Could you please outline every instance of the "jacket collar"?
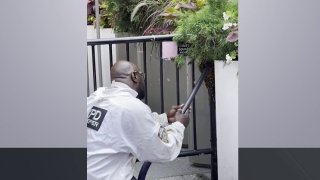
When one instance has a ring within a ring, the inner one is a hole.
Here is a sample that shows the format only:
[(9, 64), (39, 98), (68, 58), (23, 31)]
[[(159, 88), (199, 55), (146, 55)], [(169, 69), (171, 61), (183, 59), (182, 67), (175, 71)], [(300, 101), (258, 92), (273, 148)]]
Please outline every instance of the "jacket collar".
[(111, 86), (111, 88), (118, 88), (129, 93), (134, 97), (137, 97), (138, 93), (134, 90), (131, 88), (126, 84), (120, 82), (112, 81)]

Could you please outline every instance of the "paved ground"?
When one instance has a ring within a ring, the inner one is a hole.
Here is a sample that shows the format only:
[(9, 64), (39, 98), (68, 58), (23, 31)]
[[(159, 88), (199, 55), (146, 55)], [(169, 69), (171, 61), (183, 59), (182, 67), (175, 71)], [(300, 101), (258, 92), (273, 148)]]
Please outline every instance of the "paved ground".
[[(175, 160), (171, 162), (165, 163), (153, 163), (150, 168), (147, 175), (146, 179), (149, 180), (209, 180), (210, 178), (210, 169), (208, 168), (194, 167), (187, 157), (182, 157), (184, 158), (178, 158)], [(142, 164), (141, 162), (138, 162), (135, 167), (135, 174), (134, 172), (135, 177), (138, 177), (138, 174), (141, 168)]]

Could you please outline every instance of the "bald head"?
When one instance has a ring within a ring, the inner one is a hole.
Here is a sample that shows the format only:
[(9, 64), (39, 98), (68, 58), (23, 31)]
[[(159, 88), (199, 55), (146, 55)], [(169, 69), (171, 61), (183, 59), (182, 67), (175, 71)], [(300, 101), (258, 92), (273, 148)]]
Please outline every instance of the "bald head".
[(138, 70), (137, 66), (131, 62), (125, 61), (121, 60), (123, 61), (118, 61), (112, 66), (111, 71), (111, 79), (113, 80), (126, 79), (128, 77), (130, 77), (131, 73)]
[(118, 61), (112, 66), (111, 71), (111, 80), (114, 81), (121, 82), (127, 85), (131, 88), (138, 92), (138, 97), (139, 99), (143, 99), (144, 97), (144, 78), (139, 75), (139, 68), (134, 64), (130, 62), (122, 60), (123, 61)]

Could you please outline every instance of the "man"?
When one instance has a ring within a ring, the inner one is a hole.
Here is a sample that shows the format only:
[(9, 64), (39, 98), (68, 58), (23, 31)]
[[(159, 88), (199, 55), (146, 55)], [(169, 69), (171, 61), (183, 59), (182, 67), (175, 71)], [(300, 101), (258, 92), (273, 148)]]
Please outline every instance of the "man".
[(91, 95), (87, 100), (87, 180), (130, 180), (133, 176), (134, 165), (137, 157), (140, 161), (163, 162), (174, 160), (178, 155), (181, 149), (184, 130), (187, 126), (189, 122), (189, 116), (181, 113), (181, 106), (175, 106), (166, 114), (162, 114), (152, 113), (149, 107), (140, 100), (144, 98), (144, 75), (135, 64), (125, 61), (119, 61), (111, 68), (111, 75), (112, 83), (110, 87), (106, 87), (100, 88)]

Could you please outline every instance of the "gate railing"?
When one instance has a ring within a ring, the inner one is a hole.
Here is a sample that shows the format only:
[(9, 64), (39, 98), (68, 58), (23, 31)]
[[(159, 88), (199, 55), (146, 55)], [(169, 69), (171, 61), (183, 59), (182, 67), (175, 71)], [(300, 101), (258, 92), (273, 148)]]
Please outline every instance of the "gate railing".
[[(160, 101), (161, 113), (164, 113), (164, 76), (163, 69), (162, 48), (162, 42), (167, 41), (172, 41), (173, 35), (155, 35), (151, 36), (145, 36), (127, 37), (115, 38), (101, 39), (87, 40), (87, 46), (91, 49), (91, 53), (87, 56), (91, 56), (92, 64), (92, 70), (87, 72), (92, 72), (93, 82), (93, 87), (95, 91), (98, 87), (97, 78), (97, 73), (102, 73), (96, 70), (97, 57), (96, 59), (96, 47), (103, 46), (109, 46), (109, 64), (111, 68), (114, 62), (112, 45), (117, 44), (125, 44), (126, 58), (127, 61), (130, 61), (130, 48), (129, 43), (142, 43), (143, 51), (143, 70), (146, 75), (145, 78), (145, 84), (146, 90), (145, 99), (145, 103), (148, 104), (148, 74), (148, 69), (146, 64), (147, 58), (147, 54), (146, 50), (147, 42), (158, 42), (160, 50), (159, 54), (160, 68), (159, 66), (160, 86)], [(197, 110), (195, 100), (192, 102), (193, 114), (192, 112), (193, 126), (193, 148), (188, 150), (181, 151), (178, 157), (194, 156), (206, 154), (211, 154), (211, 180), (217, 179), (217, 168), (216, 133), (216, 122), (215, 107), (215, 103), (211, 95), (209, 97), (210, 119), (210, 131), (211, 147), (206, 149), (198, 149), (197, 142), (197, 137), (196, 116)], [(176, 70), (175, 76), (176, 84), (176, 91), (175, 95), (177, 104), (181, 104), (180, 99), (180, 80), (179, 69), (175, 63), (172, 63)], [(195, 67), (193, 62), (192, 64), (192, 70), (191, 75), (192, 85), (193, 89), (195, 85)], [(101, 64), (101, 62), (97, 64)], [(89, 87), (89, 83), (87, 86)]]

